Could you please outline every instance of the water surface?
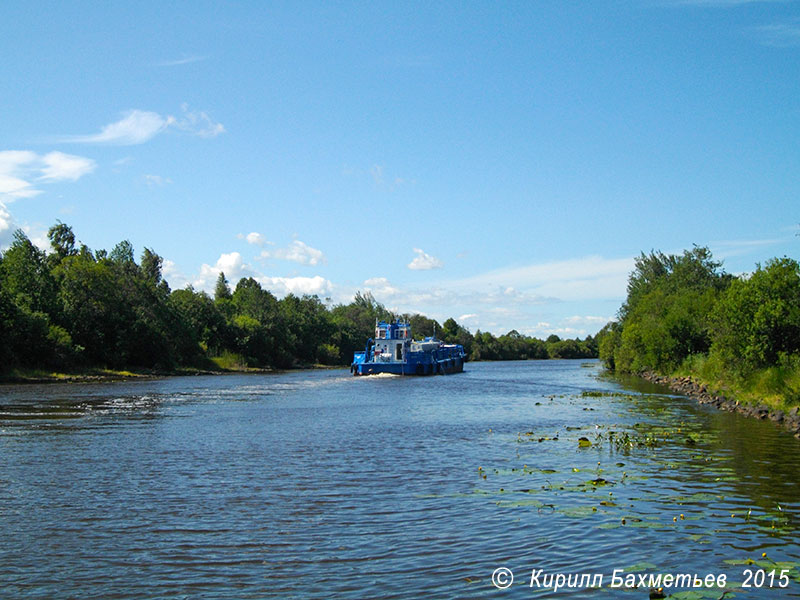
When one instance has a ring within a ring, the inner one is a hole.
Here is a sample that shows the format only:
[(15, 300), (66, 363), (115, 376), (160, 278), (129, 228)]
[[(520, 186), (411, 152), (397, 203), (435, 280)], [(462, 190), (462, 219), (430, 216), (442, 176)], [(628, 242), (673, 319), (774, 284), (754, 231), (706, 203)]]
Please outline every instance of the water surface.
[[(532, 361), (507, 363), (469, 363), (465, 374), (424, 378), (394, 377), (355, 378), (340, 370), (265, 375), (188, 377), (153, 381), (79, 385), (7, 386), (0, 389), (0, 582), (3, 598), (331, 598), (647, 598), (647, 590), (609, 590), (613, 569), (653, 573), (726, 573), (729, 583), (742, 584), (744, 570), (779, 565), (793, 578), (787, 589), (732, 588), (725, 598), (800, 598), (798, 526), (800, 515), (800, 442), (771, 424), (715, 411), (645, 383), (624, 384), (600, 377), (597, 362)], [(528, 587), (533, 568), (548, 573), (604, 573), (604, 589), (551, 591)], [(516, 577), (510, 589), (496, 590), (490, 577), (499, 566), (511, 569)], [(685, 598), (718, 598), (723, 590), (714, 588)]]

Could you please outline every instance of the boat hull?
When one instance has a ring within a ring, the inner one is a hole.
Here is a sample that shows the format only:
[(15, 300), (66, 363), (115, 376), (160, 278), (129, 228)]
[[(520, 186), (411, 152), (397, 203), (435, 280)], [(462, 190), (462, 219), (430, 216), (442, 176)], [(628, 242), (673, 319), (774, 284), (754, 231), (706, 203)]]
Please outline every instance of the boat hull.
[(433, 361), (425, 363), (421, 362), (414, 363), (408, 362), (383, 363), (379, 362), (368, 362), (354, 363), (350, 366), (354, 376), (376, 375), (384, 373), (388, 374), (416, 376), (439, 375), (444, 375), (464, 372), (464, 357), (453, 358)]

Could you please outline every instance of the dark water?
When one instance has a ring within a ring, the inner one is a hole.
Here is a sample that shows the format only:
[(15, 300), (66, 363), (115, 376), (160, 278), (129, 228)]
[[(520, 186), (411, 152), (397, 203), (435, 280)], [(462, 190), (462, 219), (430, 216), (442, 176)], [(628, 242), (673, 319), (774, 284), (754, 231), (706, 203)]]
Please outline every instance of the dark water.
[[(615, 568), (651, 574), (726, 574), (728, 586), (744, 583), (744, 570), (775, 569), (774, 588), (732, 588), (725, 598), (800, 598), (800, 442), (772, 425), (706, 409), (652, 387), (629, 387), (600, 377), (597, 363), (548, 361), (509, 363), (470, 363), (465, 374), (432, 378), (352, 378), (347, 371), (304, 372), (261, 376), (192, 377), (132, 383), (0, 387), (0, 598), (543, 598), (648, 598), (647, 589), (610, 589)], [(602, 590), (529, 588), (532, 569), (548, 574), (604, 574)], [(510, 589), (496, 590), (491, 576), (498, 567), (510, 568), (516, 577)], [(719, 598), (724, 589), (684, 591), (670, 587), (673, 598)], [(780, 570), (786, 569), (788, 588), (778, 589)], [(584, 436), (592, 446), (578, 446)]]

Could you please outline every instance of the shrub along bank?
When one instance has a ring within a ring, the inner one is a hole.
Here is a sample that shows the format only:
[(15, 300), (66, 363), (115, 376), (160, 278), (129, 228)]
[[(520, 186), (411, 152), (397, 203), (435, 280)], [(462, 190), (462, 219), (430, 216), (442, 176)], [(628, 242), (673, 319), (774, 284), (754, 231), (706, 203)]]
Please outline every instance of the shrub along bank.
[(800, 403), (800, 267), (796, 261), (787, 257), (771, 259), (751, 273), (737, 277), (725, 273), (720, 262), (714, 260), (708, 248), (696, 247), (679, 255), (667, 255), (656, 251), (638, 256), (628, 282), (627, 297), (619, 311), (618, 320), (607, 324), (597, 335), (600, 357), (608, 368), (621, 373), (650, 374), (650, 378), (668, 377), (671, 383), (699, 385), (710, 398), (722, 398), (724, 403), (765, 407), (766, 415), (789, 415)]

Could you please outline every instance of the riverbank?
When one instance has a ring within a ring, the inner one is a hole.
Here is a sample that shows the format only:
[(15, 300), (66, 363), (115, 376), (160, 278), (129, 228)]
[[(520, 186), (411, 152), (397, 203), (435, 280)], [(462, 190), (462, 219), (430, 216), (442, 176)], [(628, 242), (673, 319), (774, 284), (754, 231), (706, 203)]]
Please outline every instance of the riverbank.
[(184, 368), (173, 370), (117, 370), (98, 368), (91, 368), (67, 372), (57, 372), (38, 369), (13, 369), (4, 373), (0, 373), (0, 385), (9, 384), (81, 383), (102, 383), (118, 381), (141, 380), (147, 380), (178, 376), (219, 375), (242, 373), (270, 373), (275, 371), (268, 369), (255, 369), (251, 368), (237, 369), (206, 369)]
[(653, 383), (666, 386), (672, 390), (695, 399), (701, 404), (713, 406), (718, 409), (730, 412), (737, 412), (746, 416), (762, 420), (770, 420), (792, 432), (796, 438), (800, 439), (800, 407), (796, 406), (787, 411), (770, 407), (764, 404), (754, 404), (741, 402), (732, 396), (714, 393), (707, 385), (688, 376), (678, 377), (663, 376), (652, 372), (644, 372), (639, 375), (644, 379)]

